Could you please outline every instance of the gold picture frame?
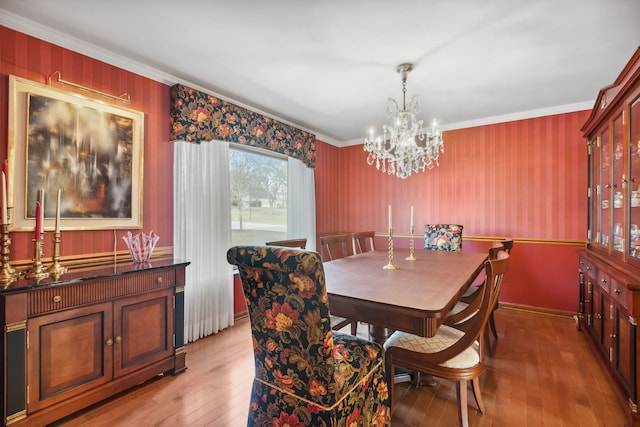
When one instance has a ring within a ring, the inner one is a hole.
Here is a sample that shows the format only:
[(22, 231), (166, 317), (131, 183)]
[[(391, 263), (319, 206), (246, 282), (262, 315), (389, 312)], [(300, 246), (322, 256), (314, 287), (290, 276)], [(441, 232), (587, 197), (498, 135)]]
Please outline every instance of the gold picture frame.
[(33, 230), (35, 222), (35, 207), (38, 191), (44, 189), (44, 228), (52, 231), (54, 227), (58, 189), (61, 189), (60, 216), (60, 230), (133, 229), (142, 228), (143, 150), (144, 113), (15, 76), (9, 75), (9, 123), (7, 172), (8, 201), (12, 231)]

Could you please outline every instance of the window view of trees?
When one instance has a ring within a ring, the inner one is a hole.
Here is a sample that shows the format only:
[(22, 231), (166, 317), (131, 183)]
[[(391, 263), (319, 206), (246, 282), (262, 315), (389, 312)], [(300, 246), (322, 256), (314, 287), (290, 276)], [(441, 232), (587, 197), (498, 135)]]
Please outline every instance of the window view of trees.
[(231, 216), (232, 220), (232, 244), (237, 245), (244, 245), (263, 244), (267, 241), (285, 239), (287, 222), (287, 160), (242, 149), (230, 148), (230, 154)]

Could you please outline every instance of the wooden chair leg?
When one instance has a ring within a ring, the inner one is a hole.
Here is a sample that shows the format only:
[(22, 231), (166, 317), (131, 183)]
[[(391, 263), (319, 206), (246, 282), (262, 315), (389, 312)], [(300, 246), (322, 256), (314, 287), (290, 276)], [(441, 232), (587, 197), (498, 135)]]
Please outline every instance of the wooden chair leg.
[(459, 427), (469, 427), (468, 420), (467, 387), (468, 385), (466, 380), (456, 381), (456, 389), (458, 409)]
[(498, 338), (497, 331), (496, 329), (494, 317), (494, 312), (492, 311), (489, 317), (489, 323), (492, 333), (497, 341)]
[[(490, 338), (490, 334), (488, 328), (485, 328), (483, 334), (483, 342), (485, 354), (492, 357), (494, 354), (494, 350), (492, 346)], [(494, 342), (495, 346), (496, 342)]]
[(385, 369), (387, 377), (387, 381), (389, 397), (390, 407), (390, 412), (392, 415), (394, 408), (394, 396), (395, 380), (394, 382), (395, 376), (395, 366), (391, 362), (391, 357), (385, 357)]
[(355, 321), (351, 322), (351, 335), (356, 336), (357, 334), (358, 321)]
[(475, 377), (472, 381), (471, 385), (473, 394), (478, 408), (481, 413), (485, 413), (485, 409), (481, 394), (480, 388), (479, 377)]

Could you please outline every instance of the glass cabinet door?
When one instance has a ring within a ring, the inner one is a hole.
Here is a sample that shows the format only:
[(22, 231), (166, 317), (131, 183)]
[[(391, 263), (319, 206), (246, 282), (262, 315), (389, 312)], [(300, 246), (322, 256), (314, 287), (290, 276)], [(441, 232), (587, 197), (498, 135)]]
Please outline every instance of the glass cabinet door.
[(612, 171), (611, 147), (608, 128), (599, 136), (600, 144), (600, 177), (601, 203), (600, 228), (601, 232), (600, 237), (600, 245), (604, 247), (608, 247), (610, 243), (610, 239), (612, 228), (612, 193)]
[(640, 98), (636, 98), (630, 106), (629, 113), (629, 182), (628, 196), (630, 201), (629, 226), (629, 256), (636, 258), (640, 258), (640, 234), (639, 230), (640, 224)]
[(624, 146), (623, 135), (623, 127), (622, 114), (614, 119), (612, 127), (612, 145), (613, 151), (612, 174), (613, 178), (612, 187), (613, 198), (612, 202), (613, 206), (613, 228), (612, 232), (613, 236), (613, 250), (619, 252), (625, 252), (625, 231), (624, 216), (625, 198), (623, 192), (624, 165), (623, 161), (624, 153), (623, 144)]

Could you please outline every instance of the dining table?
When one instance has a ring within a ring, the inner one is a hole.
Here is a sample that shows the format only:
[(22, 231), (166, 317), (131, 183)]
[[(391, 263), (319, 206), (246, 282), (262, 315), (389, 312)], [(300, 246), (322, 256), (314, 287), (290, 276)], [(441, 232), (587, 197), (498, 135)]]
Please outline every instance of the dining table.
[(393, 330), (399, 330), (426, 337), (434, 336), (448, 313), (481, 272), (488, 257), (488, 253), (470, 252), (455, 252), (428, 250), (415, 251), (415, 260), (411, 260), (409, 249), (398, 248), (392, 252), (392, 263), (398, 269), (388, 269), (390, 254), (389, 250), (375, 250), (330, 261), (323, 263), (330, 311), (334, 315), (369, 324), (370, 338), (382, 344)]

